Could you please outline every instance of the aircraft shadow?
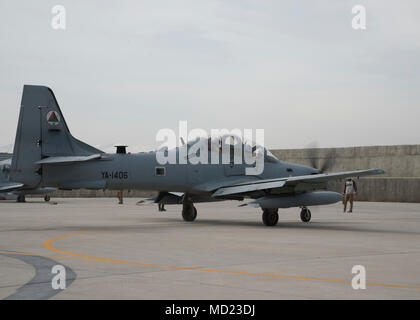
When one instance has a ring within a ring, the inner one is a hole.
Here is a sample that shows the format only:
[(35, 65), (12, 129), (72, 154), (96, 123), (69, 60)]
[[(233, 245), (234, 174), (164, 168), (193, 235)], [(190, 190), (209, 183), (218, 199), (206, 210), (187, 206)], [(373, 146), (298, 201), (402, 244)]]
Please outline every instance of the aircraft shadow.
[(154, 232), (158, 230), (168, 229), (175, 227), (184, 229), (192, 227), (216, 227), (221, 228), (225, 227), (234, 228), (249, 228), (259, 230), (264, 230), (268, 232), (275, 230), (290, 230), (294, 229), (298, 231), (303, 230), (338, 231), (342, 231), (368, 233), (383, 233), (405, 235), (420, 235), (420, 232), (379, 228), (371, 228), (366, 226), (366, 223), (358, 221), (353, 222), (315, 221), (307, 223), (296, 221), (280, 221), (275, 227), (266, 227), (257, 219), (254, 221), (248, 221), (237, 219), (198, 219), (191, 223), (184, 222), (180, 217), (157, 217), (153, 219), (154, 225), (150, 219), (145, 226), (139, 219), (138, 224), (101, 225), (97, 224), (94, 226), (73, 225), (65, 226), (60, 225), (44, 227), (20, 227), (1, 230), (0, 228), (0, 232), (57, 231), (62, 232), (117, 231)]
[[(313, 221), (308, 223), (289, 221), (281, 221), (274, 227), (266, 227), (259, 221), (247, 221), (223, 219), (218, 220), (214, 219), (198, 219), (191, 224), (203, 226), (232, 227), (236, 227), (240, 228), (244, 227), (257, 228), (266, 228), (267, 230), (290, 229), (304, 230), (305, 229), (329, 231), (344, 231), (355, 232), (378, 233), (403, 234), (406, 235), (420, 235), (420, 232), (395, 230), (390, 229), (372, 228), (366, 227), (366, 223), (360, 222), (345, 222)], [(179, 221), (179, 219), (166, 218), (165, 221), (172, 222)]]

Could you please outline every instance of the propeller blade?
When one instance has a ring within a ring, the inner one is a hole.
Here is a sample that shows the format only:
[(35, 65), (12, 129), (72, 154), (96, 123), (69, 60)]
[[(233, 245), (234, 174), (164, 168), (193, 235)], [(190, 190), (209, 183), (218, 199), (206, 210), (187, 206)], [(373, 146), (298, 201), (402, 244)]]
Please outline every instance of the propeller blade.
[(320, 168), (319, 168), (322, 173), (329, 169), (334, 165), (335, 161), (335, 155), (333, 150), (331, 150), (327, 153), (326, 157), (323, 162)]
[(307, 157), (311, 167), (318, 169), (318, 160), (319, 156), (317, 148), (317, 144), (315, 141), (310, 143), (307, 146)]
[(311, 167), (318, 169), (322, 173), (323, 173), (329, 169), (332, 168), (335, 162), (335, 155), (334, 150), (330, 149), (327, 153), (325, 157), (326, 158), (320, 158), (320, 154), (318, 146), (318, 144), (314, 141), (307, 145), (307, 157)]

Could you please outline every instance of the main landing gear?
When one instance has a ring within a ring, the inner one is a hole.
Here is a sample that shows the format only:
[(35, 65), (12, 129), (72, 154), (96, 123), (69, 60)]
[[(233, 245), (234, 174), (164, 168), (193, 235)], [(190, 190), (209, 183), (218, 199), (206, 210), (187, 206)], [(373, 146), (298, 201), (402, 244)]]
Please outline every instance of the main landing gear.
[(265, 226), (275, 226), (278, 222), (279, 217), (278, 213), (278, 209), (263, 209), (262, 219)]
[(311, 212), (308, 208), (304, 207), (303, 206), (300, 214), (300, 217), (303, 222), (309, 222), (311, 219)]
[(49, 195), (45, 195), (44, 198), (44, 200), (45, 202), (49, 202), (51, 198), (50, 197)]
[[(279, 217), (278, 213), (278, 209), (269, 209), (265, 208), (267, 209), (263, 209), (262, 220), (265, 226), (274, 226), (278, 223)], [(311, 211), (306, 207), (302, 207), (300, 215), (301, 220), (304, 222), (309, 222), (311, 219)]]
[(182, 216), (185, 222), (186, 221), (191, 222), (195, 220), (197, 216), (197, 210), (192, 202), (185, 202), (184, 204), (183, 202)]

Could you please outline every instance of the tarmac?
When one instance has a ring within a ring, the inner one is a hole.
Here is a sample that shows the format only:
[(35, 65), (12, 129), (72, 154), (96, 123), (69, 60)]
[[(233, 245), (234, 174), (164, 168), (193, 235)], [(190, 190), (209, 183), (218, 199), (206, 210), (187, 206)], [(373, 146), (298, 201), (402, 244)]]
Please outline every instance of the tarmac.
[[(229, 201), (196, 205), (199, 214), (195, 222), (183, 222), (181, 215), (181, 206), (166, 206), (167, 212), (158, 212), (156, 205), (135, 205), (141, 199), (127, 198), (122, 206), (114, 198), (64, 198), (45, 203), (41, 199), (31, 198), (25, 204), (11, 201), (0, 201), (0, 299), (420, 299), (420, 204), (400, 203), (356, 202), (353, 213), (343, 213), (341, 203), (312, 208), (312, 220), (308, 223), (301, 222), (298, 208), (279, 210), (280, 218), (277, 227), (265, 227), (261, 220), (261, 210), (246, 206), (238, 208), (239, 202)], [(362, 266), (366, 272), (366, 289), (353, 289), (353, 266)], [(65, 273), (65, 289), (54, 289), (53, 284), (59, 274), (51, 272), (56, 265), (64, 266)]]

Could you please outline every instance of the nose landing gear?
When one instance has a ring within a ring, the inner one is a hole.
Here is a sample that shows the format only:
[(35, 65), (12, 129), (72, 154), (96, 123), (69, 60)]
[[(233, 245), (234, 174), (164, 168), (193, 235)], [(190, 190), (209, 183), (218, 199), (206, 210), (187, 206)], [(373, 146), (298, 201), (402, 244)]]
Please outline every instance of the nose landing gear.
[(300, 217), (303, 222), (309, 222), (311, 219), (311, 212), (308, 208), (304, 207), (303, 206), (300, 214)]

